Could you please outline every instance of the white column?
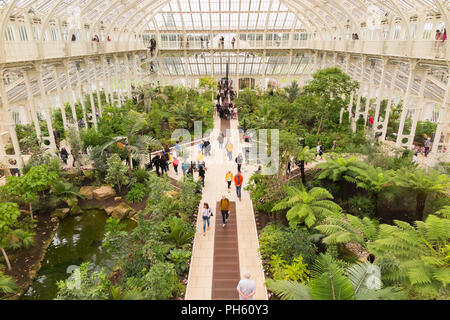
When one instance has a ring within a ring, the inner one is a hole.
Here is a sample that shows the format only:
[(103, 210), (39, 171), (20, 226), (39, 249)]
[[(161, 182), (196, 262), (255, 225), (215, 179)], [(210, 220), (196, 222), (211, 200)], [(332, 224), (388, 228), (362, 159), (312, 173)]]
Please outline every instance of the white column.
[(59, 103), (59, 105), (62, 117), (64, 129), (67, 130), (67, 121), (66, 117), (64, 100), (61, 86), (59, 76), (58, 70), (56, 66), (54, 67), (55, 79), (56, 87), (58, 95)]
[(114, 58), (115, 58), (114, 69), (116, 77), (116, 82), (115, 80), (116, 86), (116, 90), (118, 97), (118, 102), (120, 109), (122, 105), (121, 86), (121, 80), (119, 68), (120, 66), (119, 60), (117, 55), (115, 55)]
[(39, 122), (34, 105), (34, 100), (28, 71), (24, 70), (23, 72), (27, 94), (27, 101), (28, 107), (30, 111), (34, 126), (36, 134), (39, 144), (41, 143), (41, 131)]
[[(2, 101), (2, 107), (0, 110), (4, 124), (8, 127), (8, 131), (13, 145), (14, 153), (14, 158), (17, 162), (17, 165), (20, 171), (22, 169), (24, 164), (22, 158), (19, 144), (15, 128), (15, 124), (11, 116), (9, 109), (9, 102), (7, 97), (7, 93), (4, 87), (3, 78), (3, 70), (1, 70), (0, 75), (0, 92), (0, 97)], [(0, 149), (2, 149), (0, 155), (5, 156), (3, 141), (1, 143)], [(5, 159), (7, 161), (2, 161), (7, 168), (11, 168), (11, 164)], [(3, 139), (0, 135), (0, 140)]]
[(100, 84), (96, 61), (95, 60), (93, 61), (95, 80), (96, 88), (97, 100), (98, 106), (99, 116), (102, 117), (102, 110), (101, 95)]
[(78, 131), (78, 122), (75, 105), (75, 101), (73, 95), (71, 81), (69, 71), (69, 61), (65, 62), (65, 67), (66, 85), (67, 91), (69, 95), (69, 102), (71, 107), (73, 122), (74, 120), (76, 130)]
[(440, 112), (438, 124), (431, 153), (433, 157), (437, 154), (439, 147), (443, 145), (440, 142), (441, 135), (444, 134), (444, 140), (443, 144), (445, 145), (446, 134), (448, 133), (449, 122), (447, 120), (448, 111), (450, 99), (450, 78), (447, 84), (447, 88), (443, 101), (442, 108)]
[[(82, 107), (83, 119), (85, 123), (86, 127), (87, 130), (88, 126), (88, 120), (86, 114), (86, 110), (84, 100), (84, 96), (82, 88), (82, 84), (81, 79), (80, 72), (77, 67), (76, 69), (77, 87), (78, 98)], [(81, 62), (80, 64), (80, 70), (81, 68)]]
[(382, 100), (383, 102), (385, 86), (384, 84), (386, 76), (388, 65), (389, 59), (387, 58), (383, 58), (382, 68), (382, 72), (380, 80), (379, 90), (376, 105), (374, 121), (374, 125), (375, 131), (379, 124), (379, 116), (381, 105)]
[(92, 117), (94, 126), (94, 130), (97, 131), (97, 120), (95, 103), (93, 95), (93, 92), (91, 78), (91, 74), (89, 64), (89, 60), (86, 58), (85, 57), (86, 75), (88, 87), (88, 92), (90, 99), (91, 108), (92, 112)]
[(386, 109), (385, 118), (383, 122), (383, 127), (382, 132), (381, 141), (385, 141), (387, 132), (392, 104), (393, 94), (394, 93), (396, 80), (399, 72), (399, 66), (397, 65), (395, 69), (395, 72), (393, 72), (392, 77), (389, 93), (387, 105)]
[(43, 72), (40, 65), (37, 65), (36, 68), (38, 71), (37, 80), (38, 78), (38, 84), (40, 89), (42, 108), (42, 110), (45, 114), (46, 121), (49, 135), (48, 137), (50, 144), (50, 149), (54, 151), (55, 149), (56, 151), (56, 144), (53, 132), (52, 122), (50, 109), (42, 77), (43, 77)]
[(402, 113), (401, 115), (399, 128), (397, 137), (396, 146), (399, 147), (402, 145), (402, 140), (404, 139), (404, 135), (403, 134), (406, 117), (408, 112), (409, 102), (410, 97), (412, 88), (414, 82), (415, 74), (415, 70), (417, 63), (416, 61), (411, 60), (410, 63), (409, 68), (410, 68), (407, 88), (404, 95)]
[(360, 113), (361, 99), (361, 94), (365, 71), (366, 63), (366, 57), (362, 55), (361, 60), (361, 64), (360, 83), (360, 87), (359, 91), (357, 95), (357, 99), (356, 106), (355, 115), (352, 119), (352, 128), (353, 132), (356, 132), (356, 123), (359, 118)]

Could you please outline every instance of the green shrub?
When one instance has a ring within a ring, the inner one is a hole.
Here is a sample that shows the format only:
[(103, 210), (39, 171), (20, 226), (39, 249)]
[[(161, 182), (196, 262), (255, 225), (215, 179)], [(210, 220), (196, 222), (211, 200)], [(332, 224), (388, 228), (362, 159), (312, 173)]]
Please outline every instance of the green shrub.
[(188, 263), (191, 257), (191, 252), (189, 251), (184, 250), (180, 249), (172, 249), (168, 255), (168, 259), (174, 263), (175, 270), (176, 270), (179, 275), (181, 275), (188, 271), (189, 267)]
[(135, 203), (142, 201), (147, 194), (146, 187), (146, 186), (140, 183), (136, 183), (128, 193), (126, 197), (126, 199), (128, 202)]
[(167, 300), (174, 297), (177, 293), (177, 290), (179, 282), (175, 268), (172, 263), (164, 262), (159, 262), (152, 266), (149, 271), (144, 277), (146, 293), (146, 299), (153, 300)]
[(373, 199), (369, 197), (365, 196), (355, 196), (353, 197), (348, 199), (346, 204), (347, 210), (347, 212), (353, 215), (360, 216), (367, 216), (371, 218), (375, 215), (376, 205)]
[(307, 265), (312, 264), (316, 257), (317, 247), (311, 242), (309, 233), (305, 230), (288, 228), (284, 227), (279, 224), (268, 224), (263, 230), (260, 236), (259, 242), (260, 244), (260, 250), (262, 258), (267, 261), (274, 255), (278, 255), (289, 264), (293, 263), (294, 258), (300, 255), (303, 255), (303, 260)]
[(303, 257), (300, 255), (294, 258), (291, 264), (286, 263), (279, 255), (272, 255), (270, 263), (270, 270), (273, 276), (273, 280), (288, 280), (300, 282), (304, 284), (306, 283), (308, 279), (309, 271), (306, 264), (303, 263)]

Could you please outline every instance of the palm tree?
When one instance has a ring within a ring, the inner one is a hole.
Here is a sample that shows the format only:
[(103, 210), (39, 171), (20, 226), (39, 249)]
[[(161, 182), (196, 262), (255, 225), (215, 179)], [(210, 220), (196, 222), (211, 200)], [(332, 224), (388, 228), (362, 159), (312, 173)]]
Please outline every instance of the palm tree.
[(353, 176), (343, 176), (347, 181), (355, 183), (357, 187), (358, 187), (367, 191), (373, 195), (376, 208), (378, 205), (378, 195), (384, 190), (389, 187), (394, 185), (393, 181), (395, 172), (391, 170), (386, 171), (379, 167), (376, 168), (371, 166), (368, 166), (363, 169), (357, 168), (353, 169), (353, 172), (357, 175)]
[(291, 85), (285, 88), (286, 94), (287, 92), (287, 97), (289, 102), (292, 103), (297, 99), (300, 94), (300, 90), (298, 84), (299, 83), (295, 80), (293, 81), (292, 81)]
[(298, 150), (295, 156), (296, 157), (295, 161), (298, 166), (299, 166), (301, 174), (302, 183), (304, 184), (306, 183), (305, 170), (305, 165), (309, 162), (314, 161), (316, 158), (315, 151), (309, 148), (309, 146), (306, 146), (299, 149)]
[(378, 233), (378, 227), (376, 222), (367, 217), (361, 218), (347, 214), (345, 218), (339, 217), (327, 217), (322, 224), (314, 227), (326, 236), (321, 241), (326, 244), (343, 244), (351, 242), (355, 242), (365, 247), (366, 248), (367, 241), (374, 240)]
[(397, 186), (410, 190), (416, 194), (416, 208), (414, 220), (421, 221), (423, 220), (423, 215), (426, 201), (429, 195), (434, 194), (438, 195), (439, 194), (446, 195), (450, 186), (450, 180), (449, 176), (434, 170), (427, 172), (421, 169), (409, 169), (405, 168), (398, 170), (394, 181)]
[(376, 221), (372, 220), (367, 217), (361, 218), (347, 214), (345, 217), (327, 217), (322, 224), (314, 227), (319, 231), (326, 236), (321, 241), (327, 245), (342, 245), (354, 256), (359, 260), (367, 259), (369, 252), (367, 248), (367, 242), (375, 239), (378, 234), (378, 224)]
[(147, 123), (145, 119), (144, 115), (134, 112), (134, 118), (132, 114), (133, 121), (129, 122), (125, 121), (125, 128), (126, 136), (119, 136), (111, 138), (111, 140), (102, 146), (102, 153), (108, 148), (115, 143), (122, 142), (128, 154), (129, 166), (130, 170), (134, 169), (133, 168), (132, 160), (140, 154), (147, 151), (148, 147), (152, 145), (159, 146), (160, 144), (157, 140), (149, 136), (139, 134), (139, 132), (145, 127)]
[[(382, 300), (399, 299), (403, 297), (403, 293), (391, 287), (381, 288), (381, 284), (372, 276), (373, 272), (376, 267), (369, 263), (358, 263), (351, 266), (346, 270), (340, 267), (332, 257), (328, 255), (321, 254), (314, 264), (311, 274), (312, 275), (308, 285), (304, 285), (298, 282), (283, 280), (275, 281), (271, 279), (266, 281), (266, 286), (283, 300)], [(373, 282), (377, 283), (374, 287)]]
[(384, 278), (389, 281), (406, 283), (407, 286), (411, 286), (428, 298), (432, 292), (435, 298), (447, 288), (450, 281), (450, 245), (449, 241), (450, 237), (450, 219), (446, 218), (440, 218), (434, 215), (429, 215), (425, 222), (421, 221), (416, 221), (414, 226), (402, 221), (394, 220), (394, 225), (380, 225), (379, 232), (376, 241), (367, 244), (372, 253), (376, 255), (383, 272)]
[(318, 177), (320, 179), (327, 179), (335, 182), (342, 181), (344, 176), (353, 176), (357, 173), (357, 169), (364, 169), (366, 166), (366, 164), (362, 162), (356, 157), (349, 157), (345, 158), (341, 157), (336, 159), (328, 158), (326, 162), (319, 164), (315, 167), (323, 170)]
[(272, 212), (290, 208), (287, 212), (286, 216), (291, 226), (296, 226), (303, 223), (309, 228), (313, 226), (319, 218), (321, 220), (327, 216), (340, 214), (342, 210), (340, 206), (328, 199), (333, 199), (333, 196), (325, 189), (316, 187), (308, 191), (302, 184), (301, 188), (289, 186), (285, 188), (287, 195), (287, 197), (279, 202), (272, 208)]
[(17, 290), (17, 286), (13, 279), (9, 276), (0, 271), (0, 293), (7, 294), (11, 294), (13, 293)]

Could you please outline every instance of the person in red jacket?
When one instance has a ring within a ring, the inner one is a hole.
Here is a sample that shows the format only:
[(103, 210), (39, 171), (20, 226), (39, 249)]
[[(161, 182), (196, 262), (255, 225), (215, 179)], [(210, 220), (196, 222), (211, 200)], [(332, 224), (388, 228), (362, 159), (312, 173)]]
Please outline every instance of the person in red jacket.
[(235, 176), (234, 178), (234, 182), (236, 187), (236, 192), (239, 199), (240, 201), (241, 199), (241, 192), (243, 181), (243, 177), (239, 171)]

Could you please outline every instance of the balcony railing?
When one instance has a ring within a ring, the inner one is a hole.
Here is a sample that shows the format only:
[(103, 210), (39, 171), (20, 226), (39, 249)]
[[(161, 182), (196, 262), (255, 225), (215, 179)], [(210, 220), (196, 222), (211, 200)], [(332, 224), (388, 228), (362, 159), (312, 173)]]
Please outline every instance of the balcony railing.
[[(198, 50), (205, 49), (224, 50), (239, 49), (243, 50), (254, 49), (267, 49), (271, 50), (282, 49), (302, 49), (323, 50), (337, 52), (346, 52), (358, 54), (370, 54), (425, 59), (437, 59), (450, 60), (450, 50), (447, 42), (428, 40), (421, 40), (412, 42), (391, 40), (379, 41), (353, 40), (298, 40), (274, 39), (270, 40), (256, 39), (249, 39), (245, 41), (237, 40), (233, 48), (231, 41), (226, 41), (222, 49), (217, 40), (211, 41), (207, 45), (206, 41), (192, 40), (182, 42), (178, 40), (162, 41), (158, 44), (161, 50)], [(40, 43), (33, 41), (6, 41), (5, 49), (5, 55), (0, 55), (0, 63), (16, 62), (40, 59), (59, 58), (96, 54), (113, 53), (148, 49), (141, 41), (119, 41), (101, 42), (83, 41), (65, 42), (51, 41)]]

